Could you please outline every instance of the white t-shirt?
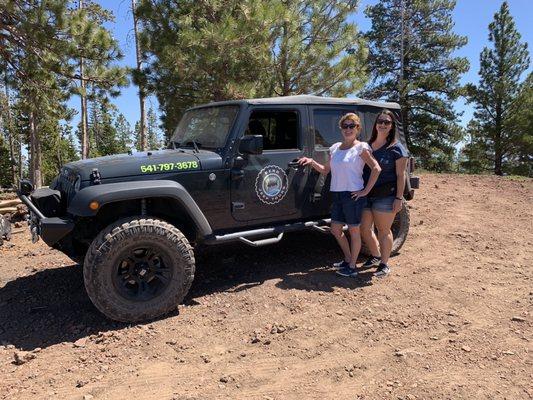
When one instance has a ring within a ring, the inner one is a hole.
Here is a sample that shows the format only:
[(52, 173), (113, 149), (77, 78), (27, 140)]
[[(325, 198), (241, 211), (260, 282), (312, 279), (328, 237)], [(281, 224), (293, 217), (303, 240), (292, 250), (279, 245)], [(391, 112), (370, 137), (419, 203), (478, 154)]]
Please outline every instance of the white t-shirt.
[(358, 191), (364, 189), (363, 170), (365, 163), (361, 156), (362, 150), (372, 151), (367, 142), (360, 142), (346, 150), (340, 150), (341, 142), (333, 144), (330, 148), (331, 184), (330, 189), (332, 192), (351, 191)]

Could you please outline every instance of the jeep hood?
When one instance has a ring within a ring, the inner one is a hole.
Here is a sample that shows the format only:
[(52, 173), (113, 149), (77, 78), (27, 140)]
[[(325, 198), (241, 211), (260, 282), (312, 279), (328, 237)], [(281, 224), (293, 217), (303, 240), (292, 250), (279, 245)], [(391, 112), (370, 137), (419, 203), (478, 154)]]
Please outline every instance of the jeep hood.
[[(66, 175), (71, 175), (75, 174), (81, 176), (81, 181), (86, 181), (90, 179), (91, 172), (97, 168), (102, 180), (131, 176), (165, 174), (172, 173), (181, 173), (202, 170), (214, 170), (222, 168), (222, 160), (221, 156), (214, 152), (206, 150), (201, 150), (197, 152), (187, 149), (169, 149), (163, 150), (114, 155), (88, 159), (69, 163), (64, 166), (63, 171)], [(196, 168), (188, 167), (192, 165), (197, 165)], [(161, 164), (169, 165), (161, 168)], [(183, 163), (178, 168), (178, 163)], [(193, 164), (189, 162), (195, 162), (199, 164)]]

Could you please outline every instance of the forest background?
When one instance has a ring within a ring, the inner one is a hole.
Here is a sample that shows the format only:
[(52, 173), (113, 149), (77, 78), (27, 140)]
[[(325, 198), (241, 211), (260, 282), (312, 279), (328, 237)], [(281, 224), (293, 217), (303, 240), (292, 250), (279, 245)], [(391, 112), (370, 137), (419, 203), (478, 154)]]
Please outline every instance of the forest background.
[[(528, 45), (533, 32), (529, 23), (518, 29), (514, 18), (525, 18), (533, 12), (533, 5), (527, 0), (468, 2), (468, 13), (458, 15), (455, 0), (384, 0), (380, 1), (288, 0), (124, 0), (115, 2), (82, 0), (0, 0), (0, 186), (12, 187), (23, 177), (28, 177), (38, 185), (50, 183), (63, 163), (83, 158), (133, 151), (162, 148), (186, 108), (205, 102), (239, 98), (312, 94), (337, 97), (354, 96), (400, 102), (408, 146), (420, 166), (429, 170), (533, 176), (533, 82)], [(469, 38), (456, 32), (454, 18), (465, 18), (477, 26), (491, 7), (492, 18), (485, 22), (485, 42), (477, 54), (463, 54)]]

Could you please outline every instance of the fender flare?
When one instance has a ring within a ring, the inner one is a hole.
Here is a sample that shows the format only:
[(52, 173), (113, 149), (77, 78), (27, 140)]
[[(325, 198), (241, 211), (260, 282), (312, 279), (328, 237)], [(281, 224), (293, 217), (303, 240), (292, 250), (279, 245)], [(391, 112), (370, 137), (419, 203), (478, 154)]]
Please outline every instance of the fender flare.
[[(150, 180), (148, 181), (137, 181), (103, 184), (90, 186), (82, 189), (74, 196), (67, 209), (67, 212), (75, 216), (84, 217), (93, 217), (103, 205), (120, 201), (157, 197), (165, 197), (177, 200), (180, 204), (187, 212), (194, 222), (200, 234), (204, 237), (213, 233), (209, 223), (197, 204), (186, 189), (180, 184), (174, 181), (168, 180)], [(89, 205), (92, 201), (96, 201), (101, 205), (97, 210), (90, 210)]]

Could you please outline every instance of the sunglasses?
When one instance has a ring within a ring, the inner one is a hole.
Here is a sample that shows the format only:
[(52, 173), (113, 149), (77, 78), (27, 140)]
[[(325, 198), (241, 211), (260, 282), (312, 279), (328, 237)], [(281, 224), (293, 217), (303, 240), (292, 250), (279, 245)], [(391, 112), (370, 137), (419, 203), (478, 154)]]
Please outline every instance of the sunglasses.
[(343, 129), (353, 129), (360, 126), (358, 125), (360, 124), (342, 124), (341, 127)]
[(379, 124), (383, 125), (387, 125), (387, 126), (392, 124), (392, 121), (391, 120), (379, 119), (377, 121), (378, 126)]

